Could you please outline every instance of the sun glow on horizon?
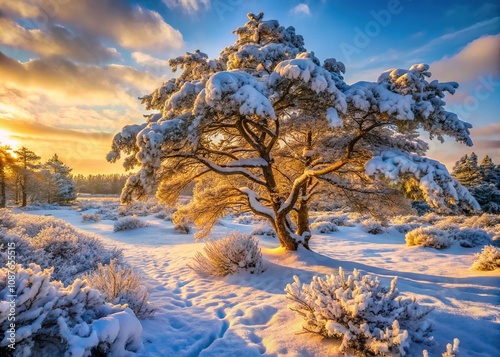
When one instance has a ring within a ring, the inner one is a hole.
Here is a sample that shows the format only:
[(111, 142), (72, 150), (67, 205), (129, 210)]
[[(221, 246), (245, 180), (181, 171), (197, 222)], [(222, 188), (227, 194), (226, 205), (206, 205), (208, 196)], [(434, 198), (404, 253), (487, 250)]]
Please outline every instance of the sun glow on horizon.
[(17, 149), (20, 145), (19, 141), (15, 139), (12, 138), (12, 133), (7, 131), (3, 129), (0, 129), (0, 145), (5, 146), (9, 146), (13, 149)]

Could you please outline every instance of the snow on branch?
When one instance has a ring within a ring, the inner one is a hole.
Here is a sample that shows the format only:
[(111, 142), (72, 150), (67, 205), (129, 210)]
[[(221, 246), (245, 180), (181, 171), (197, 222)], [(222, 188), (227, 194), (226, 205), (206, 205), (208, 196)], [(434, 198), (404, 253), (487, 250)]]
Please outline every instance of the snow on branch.
[(256, 115), (262, 117), (276, 118), (273, 106), (267, 97), (267, 86), (248, 73), (237, 71), (215, 73), (207, 82), (204, 91), (201, 91), (196, 101), (196, 106), (195, 113), (203, 113), (206, 111), (205, 106), (211, 107), (218, 111), (228, 114), (236, 110), (240, 115)]
[(441, 83), (435, 80), (429, 83), (426, 78), (431, 77), (428, 64), (417, 64), (412, 66), (407, 70), (393, 68), (382, 73), (377, 82), (389, 90), (389, 91), (403, 95), (409, 95), (412, 99), (412, 109), (416, 120), (424, 129), (430, 133), (431, 137), (436, 136), (440, 141), (444, 141), (442, 135), (448, 135), (454, 137), (457, 141), (472, 147), (472, 143), (469, 130), (473, 125), (460, 120), (456, 114), (444, 110), (445, 102), (441, 99), (445, 97), (446, 93), (454, 94), (459, 85), (455, 82), (449, 82)]
[(247, 187), (241, 187), (240, 186), (239, 191), (243, 193), (247, 196), (249, 204), (252, 210), (255, 212), (271, 218), (271, 219), (275, 220), (275, 215), (272, 209), (263, 205), (260, 201), (260, 198), (258, 194), (254, 191)]
[(480, 208), (477, 202), (471, 194), (451, 176), (445, 166), (434, 160), (420, 157), (416, 155), (415, 155), (392, 150), (384, 152), (368, 161), (365, 167), (367, 174), (376, 178), (384, 177), (395, 185), (411, 179), (418, 181), (418, 189), (422, 192), (425, 199), (431, 206), (442, 209), (446, 211), (452, 211), (457, 209), (470, 210), (479, 210)]
[(403, 95), (390, 91), (383, 86), (377, 83), (367, 82), (356, 82), (345, 92), (348, 103), (352, 104), (354, 108), (367, 112), (377, 107), (377, 112), (385, 113), (400, 120), (414, 120), (414, 115), (412, 109), (413, 99), (408, 95)]

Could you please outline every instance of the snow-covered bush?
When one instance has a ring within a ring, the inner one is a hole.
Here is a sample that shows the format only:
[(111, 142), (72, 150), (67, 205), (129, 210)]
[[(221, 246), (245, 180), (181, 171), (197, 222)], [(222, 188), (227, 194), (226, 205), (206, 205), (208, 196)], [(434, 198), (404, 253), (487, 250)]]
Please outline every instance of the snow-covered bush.
[[(446, 347), (446, 352), (442, 353), (442, 357), (458, 357), (459, 355), (459, 348), (460, 340), (456, 337), (453, 342), (453, 345), (450, 344), (452, 343), (448, 343)], [(426, 349), (423, 352), (423, 357), (428, 357), (428, 353)]]
[(369, 221), (365, 221), (361, 224), (361, 228), (364, 232), (375, 235), (385, 233), (385, 227), (383, 227), (381, 223), (371, 220), (367, 220)]
[(256, 215), (245, 213), (247, 214), (242, 214), (236, 217), (235, 220), (236, 223), (241, 224), (248, 225), (257, 223), (263, 221), (262, 218), (255, 216)]
[(159, 214), (163, 215), (168, 213), (164, 205), (159, 204), (158, 200), (155, 198), (151, 198), (144, 201), (136, 201), (123, 205), (119, 205), (118, 209), (120, 216), (139, 216), (139, 217)]
[(89, 356), (93, 354), (106, 354), (121, 355), (139, 350), (142, 346), (142, 326), (132, 311), (124, 306), (107, 304), (100, 292), (90, 287), (79, 278), (66, 288), (60, 282), (52, 280), (52, 269), (42, 270), (39, 265), (31, 264), (26, 269), (19, 265), (15, 267), (16, 280), (15, 294), (11, 292), (8, 283), (9, 272), (7, 268), (0, 268), (0, 328), (4, 332), (0, 339), (0, 354), (8, 355), (10, 351), (8, 346), (12, 342), (8, 316), (11, 307), (8, 299), (8, 295), (16, 295), (15, 304), (15, 356), (39, 356), (52, 355)]
[(82, 221), (85, 222), (100, 222), (102, 218), (102, 215), (97, 213), (83, 213), (82, 216)]
[(462, 247), (470, 248), (475, 247), (487, 245), (492, 243), (492, 240), (490, 236), (486, 231), (479, 229), (462, 229), (453, 233), (455, 240), (457, 240)]
[(9, 210), (5, 209), (0, 209), (0, 227), (4, 227), (8, 229), (14, 228), (15, 226), (15, 221), (14, 216)]
[(56, 267), (53, 275), (55, 279), (60, 280), (66, 284), (72, 281), (80, 275), (91, 270), (96, 269), (99, 263), (109, 263), (112, 259), (121, 258), (121, 252), (114, 250), (105, 249), (100, 240), (94, 235), (77, 231), (69, 225), (65, 227), (47, 227), (31, 240), (34, 248), (43, 252), (44, 261), (38, 262), (44, 269), (52, 266)]
[(495, 226), (500, 225), (500, 215), (496, 214), (490, 214), (484, 213), (480, 216), (474, 216), (469, 218), (465, 223), (465, 224), (469, 224), (472, 228), (478, 228), (493, 227)]
[(27, 206), (18, 208), (24, 211), (28, 211), (47, 210), (57, 210), (60, 208), (58, 203), (49, 203), (39, 202), (35, 201), (37, 202), (33, 202)]
[(208, 241), (204, 247), (204, 251), (205, 255), (199, 252), (196, 253), (190, 266), (193, 270), (202, 275), (223, 276), (234, 274), (241, 270), (246, 270), (253, 274), (261, 274), (266, 268), (264, 265), (260, 248), (258, 246), (258, 239), (247, 235), (243, 235), (235, 231), (228, 236), (219, 240)]
[(134, 229), (139, 228), (143, 228), (148, 226), (148, 224), (140, 219), (132, 216), (133, 217), (126, 217), (118, 219), (114, 224), (114, 232), (118, 232), (121, 231)]
[(414, 223), (408, 223), (406, 224), (399, 224), (393, 225), (393, 228), (397, 230), (400, 234), (401, 233), (405, 234), (421, 226), (420, 224)]
[(442, 230), (431, 227), (424, 227), (415, 229), (409, 232), (405, 236), (406, 244), (409, 246), (419, 245), (425, 247), (432, 247), (438, 249), (442, 249), (450, 247), (453, 243), (453, 238), (449, 234), (449, 233)]
[(410, 339), (420, 343), (428, 338), (432, 327), (425, 317), (433, 308), (419, 305), (414, 298), (402, 297), (396, 287), (397, 278), (393, 279), (389, 288), (380, 285), (378, 278), (370, 275), (362, 276), (360, 272), (356, 270), (346, 278), (341, 267), (338, 274), (327, 275), (324, 279), (315, 275), (310, 284), (302, 284), (296, 275), (293, 282), (285, 287), (286, 297), (293, 302), (288, 307), (297, 313), (305, 319), (304, 330), (308, 332), (316, 333), (328, 338), (341, 339), (340, 352), (346, 352), (352, 350), (373, 355), (393, 355), (404, 356), (408, 350)]
[(137, 317), (142, 318), (150, 317), (154, 314), (155, 310), (149, 301), (149, 294), (147, 286), (144, 285), (142, 277), (129, 267), (124, 267), (118, 264), (115, 258), (107, 265), (99, 264), (97, 270), (89, 274), (85, 278), (90, 286), (98, 290), (106, 296), (106, 301), (115, 304), (126, 304), (130, 307)]
[(339, 231), (338, 227), (334, 223), (327, 221), (316, 221), (310, 225), (310, 229), (314, 232), (321, 233), (328, 233), (335, 232)]
[(500, 249), (491, 245), (486, 245), (481, 252), (475, 255), (476, 259), (472, 266), (476, 270), (488, 271), (493, 270), (500, 268)]
[[(91, 270), (96, 269), (99, 263), (107, 264), (113, 259), (122, 259), (122, 254), (120, 250), (106, 248), (96, 235), (81, 231), (63, 221), (50, 217), (43, 217), (24, 214), (13, 214), (16, 227), (11, 229), (0, 229), (0, 246), (4, 245), (0, 250), (5, 250), (9, 243), (14, 242), (16, 247), (16, 262), (25, 266), (33, 262), (44, 268), (54, 267), (54, 271), (50, 276), (67, 284), (71, 283), (75, 278)], [(2, 255), (0, 259), (0, 264), (4, 264), (6, 258)]]
[(318, 215), (314, 218), (312, 219), (312, 223), (315, 222), (326, 222), (324, 221), (330, 222), (336, 225), (337, 226), (346, 226), (351, 227), (355, 225), (352, 221), (350, 216), (347, 214), (332, 213), (334, 212), (330, 213), (326, 214), (322, 213)]
[(276, 233), (274, 229), (268, 224), (259, 224), (261, 225), (257, 225), (252, 231), (251, 234), (252, 236), (256, 235), (263, 236), (269, 236), (276, 237)]

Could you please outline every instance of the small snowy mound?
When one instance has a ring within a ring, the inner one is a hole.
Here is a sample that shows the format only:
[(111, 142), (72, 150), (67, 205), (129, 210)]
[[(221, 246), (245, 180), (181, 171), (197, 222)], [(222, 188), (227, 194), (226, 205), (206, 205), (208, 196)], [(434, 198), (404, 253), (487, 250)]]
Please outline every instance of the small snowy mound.
[(476, 260), (473, 264), (472, 267), (477, 270), (487, 271), (491, 271), (500, 268), (500, 249), (491, 245), (486, 245), (481, 252), (476, 254)]
[(259, 274), (266, 270), (262, 258), (261, 250), (258, 246), (258, 240), (253, 237), (241, 234), (237, 232), (232, 232), (229, 236), (221, 239), (207, 242), (204, 248), (205, 255), (199, 252), (196, 253), (190, 266), (195, 271), (201, 275), (224, 276), (236, 273), (241, 270), (246, 270), (253, 274)]
[(405, 235), (405, 239), (408, 246), (412, 246), (419, 245), (425, 247), (430, 247), (438, 249), (442, 249), (450, 247), (454, 241), (448, 232), (438, 229), (430, 227), (423, 228), (418, 228), (413, 230), (409, 232)]
[(121, 231), (147, 227), (148, 225), (147, 223), (136, 217), (132, 216), (133, 217), (125, 217), (120, 219), (114, 223), (114, 232), (118, 232)]
[(83, 213), (82, 216), (82, 222), (100, 222), (102, 218), (101, 214), (95, 213)]
[(327, 275), (324, 279), (314, 275), (311, 284), (302, 284), (297, 276), (294, 276), (294, 282), (287, 285), (285, 289), (287, 296), (293, 303), (288, 306), (291, 310), (295, 311), (305, 319), (305, 324), (302, 328), (306, 331), (319, 334), (327, 338), (341, 339), (340, 352), (346, 352), (351, 351), (368, 352), (372, 355), (388, 355), (405, 356), (409, 346), (409, 339), (416, 341), (424, 341), (429, 335), (432, 326), (423, 318), (433, 309), (418, 304), (415, 299), (399, 296), (399, 292), (396, 288), (397, 277), (392, 280), (390, 288), (382, 287), (377, 278), (370, 275), (362, 276), (360, 272), (356, 270), (346, 278), (340, 267), (338, 274)]
[(90, 286), (98, 290), (106, 296), (106, 301), (113, 304), (128, 305), (139, 319), (150, 317), (154, 314), (155, 309), (149, 301), (149, 294), (147, 286), (144, 285), (142, 276), (138, 274), (130, 267), (123, 267), (117, 263), (117, 259), (113, 259), (109, 265), (105, 265), (99, 264), (98, 269), (85, 277)]
[(338, 227), (334, 223), (327, 221), (316, 221), (310, 225), (310, 227), (313, 232), (325, 234), (326, 233), (330, 233), (339, 231)]
[(381, 234), (385, 233), (386, 229), (378, 222), (371, 220), (369, 220), (362, 223), (361, 228), (364, 232), (375, 235)]
[[(53, 269), (42, 270), (39, 265), (31, 264), (25, 269), (20, 265), (0, 269), (0, 327), (4, 333), (0, 338), (0, 355), (10, 355), (9, 344), (15, 344), (15, 356), (56, 356), (69, 355), (76, 357), (95, 355), (122, 356), (132, 352), (137, 352), (142, 346), (142, 327), (140, 322), (131, 310), (124, 306), (107, 304), (100, 292), (88, 286), (85, 281), (78, 279), (65, 288), (61, 282), (52, 280)], [(11, 307), (16, 310), (15, 333), (13, 339), (9, 331), (11, 321), (7, 318)], [(15, 272), (17, 281), (14, 294), (7, 282), (7, 276), (12, 275), (11, 271)], [(12, 295), (16, 295), (15, 306), (11, 306), (9, 301)]]
[(492, 240), (490, 236), (486, 231), (479, 229), (461, 229), (454, 233), (454, 238), (459, 242), (462, 247), (470, 248), (487, 245), (492, 243)]

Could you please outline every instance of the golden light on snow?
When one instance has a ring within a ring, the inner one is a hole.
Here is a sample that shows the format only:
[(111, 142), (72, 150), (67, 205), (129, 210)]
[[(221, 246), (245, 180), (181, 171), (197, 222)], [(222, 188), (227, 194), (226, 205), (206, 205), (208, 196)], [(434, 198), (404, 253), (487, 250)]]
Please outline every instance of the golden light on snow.
[(20, 145), (18, 141), (12, 138), (12, 133), (2, 129), (0, 129), (0, 145), (6, 146), (10, 146), (13, 149), (17, 149), (19, 146)]

